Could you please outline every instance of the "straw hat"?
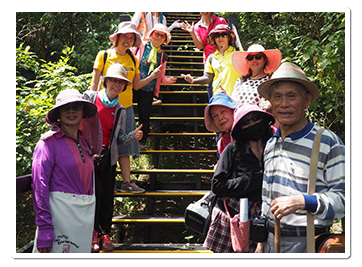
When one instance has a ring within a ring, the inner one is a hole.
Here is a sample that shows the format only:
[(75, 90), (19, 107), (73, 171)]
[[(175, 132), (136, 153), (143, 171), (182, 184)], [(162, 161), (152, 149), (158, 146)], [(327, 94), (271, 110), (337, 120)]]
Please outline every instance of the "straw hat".
[(154, 31), (158, 31), (163, 32), (165, 33), (167, 37), (164, 43), (166, 45), (170, 42), (171, 38), (171, 34), (167, 27), (163, 24), (159, 23), (155, 25), (151, 30), (148, 35), (148, 39), (151, 36)]
[(219, 94), (215, 94), (211, 99), (210, 98), (209, 105), (205, 107), (204, 114), (205, 125), (208, 131), (213, 132), (217, 132), (219, 131), (217, 127), (215, 125), (212, 119), (209, 111), (211, 106), (218, 105), (224, 106), (234, 110), (236, 108), (240, 105), (239, 104), (232, 101), (231, 97), (229, 95), (222, 93), (217, 93)]
[(118, 26), (118, 31), (110, 36), (109, 35), (109, 39), (115, 43), (117, 42), (118, 36), (119, 34), (134, 33), (135, 35), (135, 42), (133, 46), (136, 47), (142, 44), (142, 39), (140, 34), (137, 30), (137, 26), (133, 23), (129, 21), (123, 21), (125, 22), (121, 22)]
[(91, 102), (84, 99), (83, 100), (83, 96), (78, 90), (74, 89), (65, 89), (58, 94), (56, 98), (56, 103), (54, 107), (49, 111), (46, 117), (47, 124), (51, 124), (55, 122), (59, 119), (59, 108), (68, 104), (71, 103), (81, 102), (83, 105), (83, 116), (89, 118), (94, 116), (97, 112), (97, 108), (95, 104)]
[(264, 73), (268, 74), (274, 72), (280, 65), (282, 59), (282, 55), (280, 51), (277, 49), (265, 50), (263, 46), (256, 44), (254, 44), (249, 47), (247, 51), (238, 51), (232, 54), (232, 63), (236, 71), (243, 76), (246, 76), (249, 72), (249, 67), (247, 57), (250, 53), (262, 53), (266, 56), (267, 60), (264, 69)]
[(269, 98), (271, 91), (268, 89), (275, 83), (281, 81), (290, 81), (299, 83), (305, 86), (308, 91), (312, 96), (312, 101), (318, 97), (319, 91), (318, 87), (313, 83), (308, 80), (307, 79), (306, 75), (303, 70), (294, 64), (289, 62), (284, 62), (286, 63), (281, 64), (279, 68), (275, 72), (270, 79), (262, 83), (258, 87), (258, 92), (261, 96), (265, 98)]
[(103, 82), (106, 78), (115, 78), (123, 80), (127, 82), (127, 86), (133, 83), (131, 81), (127, 79), (128, 75), (128, 72), (124, 66), (118, 62), (116, 62), (110, 66), (107, 71), (107, 74), (104, 76), (102, 78)]
[(236, 40), (236, 36), (235, 35), (229, 26), (225, 24), (219, 24), (212, 30), (211, 30), (208, 36), (208, 41), (211, 45), (216, 46), (217, 46), (215, 41), (214, 34), (218, 33), (222, 33), (224, 32), (228, 33), (229, 36), (231, 36), (231, 44), (234, 44)]

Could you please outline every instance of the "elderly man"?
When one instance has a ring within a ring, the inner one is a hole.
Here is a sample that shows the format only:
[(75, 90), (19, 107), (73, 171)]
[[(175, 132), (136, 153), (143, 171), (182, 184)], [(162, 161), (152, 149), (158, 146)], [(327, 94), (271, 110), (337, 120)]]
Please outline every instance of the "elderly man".
[(305, 110), (313, 100), (317, 99), (319, 92), (317, 86), (308, 81), (304, 72), (294, 64), (287, 62), (282, 64), (269, 80), (261, 84), (258, 88), (259, 94), (271, 102), (273, 113), (280, 125), (276, 133), (267, 143), (264, 154), (265, 171), (263, 180), (262, 201), (262, 214), (267, 217), (266, 229), (269, 233), (266, 242), (258, 244), (257, 252), (274, 252), (274, 240), (275, 218), (280, 219), (281, 227), (280, 252), (301, 253), (306, 252), (306, 228), (307, 222), (306, 210), (314, 215), (315, 235), (328, 231), (334, 220), (344, 217), (345, 203), (345, 149), (344, 145), (338, 136), (329, 130), (325, 130), (322, 134), (317, 174), (316, 189), (314, 195), (308, 195), (307, 191), (312, 145), (317, 131), (320, 127), (309, 121), (306, 117)]

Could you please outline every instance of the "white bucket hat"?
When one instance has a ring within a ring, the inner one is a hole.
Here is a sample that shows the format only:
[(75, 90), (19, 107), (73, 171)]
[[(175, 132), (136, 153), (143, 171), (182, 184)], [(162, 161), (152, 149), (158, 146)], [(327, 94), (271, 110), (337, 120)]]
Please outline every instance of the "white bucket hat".
[(102, 79), (103, 83), (105, 79), (108, 78), (115, 78), (123, 80), (127, 82), (127, 86), (133, 83), (128, 79), (127, 80), (128, 74), (128, 72), (124, 66), (118, 62), (116, 62), (110, 66), (107, 71), (107, 73), (106, 75), (102, 77)]
[(134, 33), (135, 35), (135, 42), (133, 46), (136, 47), (142, 44), (142, 39), (140, 34), (137, 30), (137, 28), (135, 24), (129, 21), (123, 21), (125, 22), (121, 22), (118, 26), (118, 31), (110, 36), (109, 39), (115, 43), (116, 44), (118, 37), (119, 34)]

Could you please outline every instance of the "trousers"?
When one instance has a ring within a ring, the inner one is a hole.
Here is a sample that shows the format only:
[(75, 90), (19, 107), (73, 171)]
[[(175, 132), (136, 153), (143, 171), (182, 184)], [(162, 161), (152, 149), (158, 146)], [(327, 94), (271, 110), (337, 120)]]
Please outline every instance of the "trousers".
[(147, 138), (150, 131), (150, 117), (153, 100), (153, 93), (152, 91), (148, 92), (141, 90), (134, 91), (135, 100), (138, 104), (139, 123), (143, 125), (142, 129), (143, 133), (142, 141), (146, 141)]
[(94, 225), (94, 229), (99, 232), (103, 234), (109, 234), (111, 229), (113, 215), (114, 199), (114, 194), (116, 171), (116, 164), (111, 167), (111, 161), (110, 152), (107, 147), (103, 147), (101, 155), (100, 160), (95, 167), (95, 183), (96, 207)]

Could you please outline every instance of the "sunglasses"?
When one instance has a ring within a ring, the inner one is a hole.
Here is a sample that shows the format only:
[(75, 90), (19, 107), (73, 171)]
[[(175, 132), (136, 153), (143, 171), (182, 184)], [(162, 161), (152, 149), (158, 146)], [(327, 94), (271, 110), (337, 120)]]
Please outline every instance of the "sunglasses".
[(250, 124), (250, 122), (256, 122), (262, 119), (262, 117), (258, 116), (256, 116), (250, 119), (241, 120), (240, 122), (241, 126), (246, 126)]
[(214, 38), (225, 37), (229, 36), (228, 35), (228, 33), (224, 32), (222, 33), (216, 33), (214, 34)]
[(79, 111), (83, 109), (83, 104), (79, 103), (76, 103), (72, 104), (68, 104), (60, 108), (60, 110), (64, 112), (68, 111), (72, 109), (74, 111)]
[(246, 57), (248, 61), (252, 61), (255, 57), (256, 60), (260, 60), (265, 57), (264, 56), (263, 54), (258, 54), (256, 55), (249, 55)]

